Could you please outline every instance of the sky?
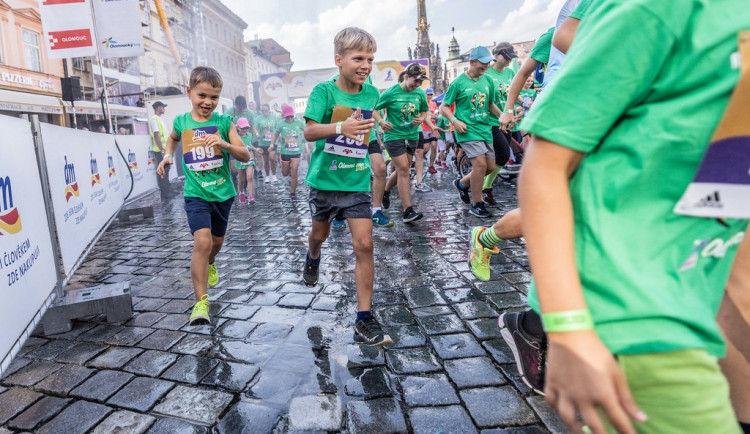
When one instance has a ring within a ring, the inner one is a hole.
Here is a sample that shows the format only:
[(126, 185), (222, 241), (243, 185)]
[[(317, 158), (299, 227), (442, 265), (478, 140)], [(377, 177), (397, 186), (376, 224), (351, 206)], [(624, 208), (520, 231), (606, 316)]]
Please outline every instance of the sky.
[[(333, 67), (333, 38), (340, 29), (349, 26), (360, 27), (372, 33), (379, 45), (374, 60), (408, 60), (407, 47), (416, 45), (417, 0), (297, 0), (275, 1), (251, 0), (221, 0), (248, 24), (244, 39), (273, 38), (289, 51), (294, 62), (292, 71)], [(504, 41), (515, 42), (534, 40), (554, 24), (557, 14), (565, 0), (427, 0), (426, 5), (431, 41), (439, 44), (441, 56), (445, 62), (453, 28), (462, 53), (477, 45), (487, 45)]]

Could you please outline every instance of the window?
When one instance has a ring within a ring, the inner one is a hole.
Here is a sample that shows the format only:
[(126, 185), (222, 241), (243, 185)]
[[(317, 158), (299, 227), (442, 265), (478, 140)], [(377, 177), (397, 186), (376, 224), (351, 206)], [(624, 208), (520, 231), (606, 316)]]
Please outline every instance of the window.
[(27, 69), (34, 71), (42, 72), (39, 43), (39, 36), (37, 33), (24, 29), (23, 30), (23, 35), (24, 49)]
[[(2, 45), (2, 41), (0, 41), (0, 65), (4, 64), (3, 49)], [(0, 36), (2, 33), (2, 26), (0, 26)]]

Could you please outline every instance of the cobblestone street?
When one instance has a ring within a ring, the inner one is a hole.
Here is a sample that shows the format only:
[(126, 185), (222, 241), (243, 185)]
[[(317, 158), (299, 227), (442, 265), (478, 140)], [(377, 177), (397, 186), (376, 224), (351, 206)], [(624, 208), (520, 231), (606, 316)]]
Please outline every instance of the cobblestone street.
[[(468, 233), (471, 225), (489, 224), (516, 205), (515, 185), (498, 181), (494, 191), (500, 205), (488, 208), (496, 217), (483, 222), (470, 215), (451, 187), (452, 173), (445, 171), (425, 177), (433, 192), (412, 194), (424, 219), (408, 226), (401, 222), (397, 192), (389, 211), (397, 226), (374, 229), (375, 265), (374, 313), (396, 342), (386, 350), (355, 345), (352, 338), (355, 309), (354, 262), (349, 231), (334, 229), (323, 248), (320, 282), (311, 289), (300, 280), (311, 216), (305, 200), (290, 201), (286, 179), (275, 185), (256, 180), (256, 202), (247, 206), (235, 202), (224, 248), (217, 258), (221, 282), (210, 291), (212, 326), (189, 327), (187, 323), (194, 300), (189, 267), (192, 245), (180, 196), (163, 203), (153, 194), (155, 218), (112, 225), (71, 280), (71, 288), (130, 281), (133, 297), (134, 318), (124, 323), (107, 324), (103, 315), (77, 321), (69, 333), (45, 337), (40, 329), (29, 340), (0, 383), (0, 432), (72, 433), (228, 433), (307, 432), (526, 433), (567, 432), (559, 418), (518, 378), (510, 351), (501, 338), (496, 319), (502, 311), (524, 309), (530, 276), (523, 242), (502, 241), (501, 254), (492, 256), (492, 281), (478, 282), (467, 266)], [(302, 184), (297, 196), (307, 198), (307, 187)]]

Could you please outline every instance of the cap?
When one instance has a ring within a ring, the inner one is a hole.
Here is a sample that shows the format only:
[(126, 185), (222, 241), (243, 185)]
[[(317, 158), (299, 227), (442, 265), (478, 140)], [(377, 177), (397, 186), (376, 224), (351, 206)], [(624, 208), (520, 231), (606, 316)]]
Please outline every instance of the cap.
[(243, 129), (245, 128), (249, 128), (250, 126), (249, 122), (246, 118), (242, 117), (238, 119), (237, 124), (237, 128)]
[(413, 63), (408, 65), (406, 69), (405, 74), (416, 78), (420, 80), (429, 80), (426, 69), (421, 65), (417, 63)]
[(294, 108), (289, 105), (285, 104), (283, 105), (282, 106), (282, 115), (283, 117), (294, 116), (295, 114)]
[(157, 101), (152, 104), (152, 108), (155, 109), (158, 107), (167, 107), (167, 105), (160, 101)]
[(476, 60), (482, 63), (488, 63), (494, 59), (487, 48), (483, 46), (479, 46), (471, 50), (470, 56), (470, 60)]
[(513, 47), (510, 43), (506, 42), (502, 42), (497, 44), (495, 48), (493, 49), (492, 54), (496, 56), (497, 55), (502, 55), (506, 60), (510, 60), (518, 57)]
[(433, 88), (429, 87), (425, 89), (425, 94), (430, 95), (434, 95), (434, 91)]

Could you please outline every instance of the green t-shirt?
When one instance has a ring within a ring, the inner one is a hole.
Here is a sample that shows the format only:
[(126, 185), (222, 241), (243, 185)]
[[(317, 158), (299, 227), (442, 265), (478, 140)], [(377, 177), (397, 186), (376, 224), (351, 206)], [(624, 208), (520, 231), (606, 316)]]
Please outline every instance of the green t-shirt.
[(238, 120), (243, 117), (246, 118), (251, 126), (254, 125), (255, 115), (252, 111), (246, 108), (244, 111), (237, 111), (234, 107), (230, 107), (224, 114), (232, 118), (232, 122), (236, 125)]
[(277, 147), (282, 155), (299, 155), (301, 152), (304, 139), (304, 129), (305, 127), (301, 120), (295, 118), (291, 123), (286, 122), (286, 120), (283, 120), (277, 125), (276, 132), (279, 136), (276, 142), (281, 145)]
[(552, 44), (552, 38), (554, 33), (555, 27), (551, 27), (548, 31), (541, 35), (535, 44), (530, 54), (530, 57), (542, 64), (545, 65), (549, 62), (550, 53)]
[(256, 116), (255, 123), (258, 134), (258, 138), (259, 146), (264, 147), (270, 147), (273, 135), (276, 130), (277, 122), (276, 116), (272, 113), (267, 116), (265, 116), (261, 113)]
[[(198, 122), (194, 120), (189, 112), (173, 118), (173, 132), (181, 138), (183, 152), (182, 165), (185, 176), (184, 197), (197, 197), (210, 202), (221, 202), (232, 198), (236, 195), (231, 178), (229, 163), (229, 153), (225, 150), (214, 147), (207, 149), (198, 142), (192, 140), (206, 135), (218, 133), (224, 141), (229, 142), (229, 132), (232, 124), (231, 117), (214, 113), (211, 119), (205, 122)], [(205, 167), (209, 168), (205, 170), (200, 170)]]
[[(445, 130), (450, 131), (450, 121), (442, 115), (438, 117), (437, 123), (437, 127)], [(445, 132), (441, 131), (439, 131), (439, 139), (444, 141), (445, 139)]]
[[(319, 190), (338, 191), (371, 191), (369, 156), (365, 152), (365, 158), (356, 158), (332, 154), (325, 151), (327, 141), (335, 142), (344, 136), (335, 136), (316, 141), (305, 181), (308, 185)], [(344, 92), (337, 87), (335, 81), (329, 80), (315, 86), (308, 99), (307, 107), (304, 115), (305, 119), (322, 124), (331, 124), (335, 107), (355, 109), (359, 108), (364, 111), (373, 111), (379, 97), (379, 91), (372, 85), (364, 84), (359, 93), (351, 94)]]
[(470, 141), (483, 141), (487, 143), (492, 143), (491, 122), (491, 115), (489, 111), (489, 102), (496, 100), (496, 87), (492, 80), (484, 74), (476, 80), (470, 79), (465, 72), (455, 79), (450, 85), (444, 97), (444, 104), (449, 106), (456, 102), (454, 116), (466, 124), (467, 132), (462, 134), (455, 130), (456, 141), (460, 143)]
[(519, 96), (523, 102), (522, 106), (523, 106), (525, 110), (528, 110), (533, 102), (537, 95), (537, 91), (532, 88), (530, 89), (522, 89), (519, 94)]
[[(724, 354), (724, 341), (715, 320), (736, 250), (748, 221), (728, 218), (723, 225), (712, 219), (678, 215), (672, 211), (693, 177), (741, 74), (731, 66), (730, 58), (738, 48), (738, 32), (750, 28), (750, 15), (736, 12), (747, 9), (747, 0), (600, 0), (589, 9), (558, 77), (540, 96), (522, 125), (522, 129), (586, 155), (569, 183), (575, 218), (575, 255), (585, 298), (596, 325), (596, 333), (613, 353), (648, 353), (701, 347), (719, 358)], [(536, 288), (532, 286), (529, 300), (538, 311)], [(633, 138), (648, 137), (647, 142)]]
[(421, 124), (413, 125), (412, 121), (422, 113), (429, 110), (426, 95), (422, 89), (418, 88), (413, 91), (409, 92), (403, 90), (399, 82), (384, 91), (379, 100), (375, 108), (378, 110), (385, 109), (387, 113), (385, 120), (391, 123), (394, 128), (384, 133), (384, 141), (401, 140), (418, 140), (421, 128)]
[(593, 0), (582, 0), (573, 12), (569, 14), (568, 18), (573, 18), (578, 20), (582, 20), (585, 15), (586, 15), (587, 11)]
[[(490, 67), (486, 72), (487, 77), (491, 79), (495, 85), (497, 92), (495, 104), (498, 108), (503, 109), (507, 100), (507, 91), (515, 75), (515, 71), (507, 67), (501, 72), (498, 72), (494, 67)], [(490, 113), (490, 121), (492, 126), (499, 126), (499, 118), (494, 115), (495, 114)]]

